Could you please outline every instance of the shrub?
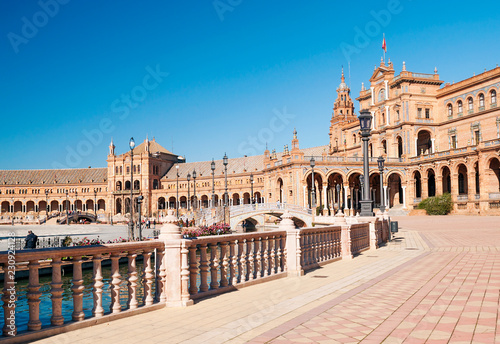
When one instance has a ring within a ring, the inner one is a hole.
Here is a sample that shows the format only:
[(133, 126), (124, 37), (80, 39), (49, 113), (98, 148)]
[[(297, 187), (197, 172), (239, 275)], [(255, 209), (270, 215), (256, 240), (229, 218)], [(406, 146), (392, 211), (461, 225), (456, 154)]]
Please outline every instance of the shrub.
[(197, 228), (182, 228), (182, 235), (186, 238), (194, 238), (202, 236), (218, 235), (231, 234), (230, 228), (228, 224), (216, 224), (208, 227), (204, 226)]
[(420, 202), (417, 209), (425, 209), (429, 215), (446, 215), (452, 210), (453, 206), (451, 198), (451, 194), (445, 192), (445, 194), (438, 196), (428, 198)]
[(316, 208), (316, 215), (318, 216), (323, 215), (323, 212), (324, 206), (322, 205)]

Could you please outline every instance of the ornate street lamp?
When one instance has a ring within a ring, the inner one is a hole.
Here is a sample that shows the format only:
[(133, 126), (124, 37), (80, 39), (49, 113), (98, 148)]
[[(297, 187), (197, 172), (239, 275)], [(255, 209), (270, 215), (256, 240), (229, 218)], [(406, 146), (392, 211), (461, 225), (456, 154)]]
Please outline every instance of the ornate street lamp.
[(47, 223), (49, 215), (49, 211), (48, 198), (49, 190), (47, 189), (45, 190), (46, 200), (46, 223)]
[(312, 169), (312, 179), (311, 198), (311, 208), (315, 208), (316, 206), (316, 195), (315, 186), (314, 173), (315, 161), (314, 156), (312, 156), (310, 161), (310, 165)]
[(131, 150), (131, 160), (130, 171), (131, 175), (130, 188), (130, 201), (129, 205), (130, 211), (129, 231), (128, 235), (130, 241), (134, 240), (135, 237), (134, 232), (133, 209), (133, 178), (133, 150), (135, 146), (135, 142), (133, 138), (134, 137), (132, 137), (129, 142), (129, 146)]
[(338, 207), (338, 211), (340, 214), (341, 210), (341, 206), (340, 193), (340, 188), (341, 190), (340, 184), (337, 184), (336, 187), (337, 197)]
[(188, 193), (187, 208), (189, 212), (190, 209), (190, 204), (191, 200), (190, 199), (190, 184), (191, 176), (188, 172), (187, 178), (188, 186)]
[(251, 190), (251, 204), (254, 204), (254, 191), (253, 187), (254, 181), (253, 172), (250, 176)]
[(381, 155), (377, 160), (379, 172), (380, 172), (380, 182), (381, 200), (380, 211), (383, 212), (385, 211), (385, 197), (383, 187), (383, 177), (384, 163), (385, 161), (383, 157)]
[(137, 199), (138, 209), (138, 227), (139, 241), (141, 241), (143, 237), (142, 236), (142, 231), (141, 214), (141, 205), (143, 200), (143, 196), (141, 195), (139, 195)]
[(193, 180), (193, 184), (194, 194), (193, 199), (194, 203), (193, 208), (195, 211), (197, 207), (196, 190), (196, 176), (197, 178), (196, 172), (194, 169), (192, 174)]
[(228, 196), (227, 179), (227, 172), (228, 158), (226, 154), (226, 152), (223, 158), (223, 163), (225, 170), (225, 185), (224, 202), (224, 207), (226, 207), (228, 203)]
[(177, 163), (176, 168), (176, 216), (178, 219), (179, 215), (179, 208), (178, 210), (179, 202), (179, 166)]
[(94, 188), (94, 214), (97, 222), (97, 213), (96, 215), (97, 207), (97, 190), (98, 189)]
[(363, 198), (361, 202), (361, 209), (360, 216), (373, 216), (373, 202), (370, 198), (369, 166), (368, 157), (368, 142), (371, 135), (371, 128), (372, 116), (368, 110), (361, 110), (359, 117), (361, 133), (363, 144), (363, 170), (365, 182), (364, 189)]
[(68, 193), (69, 193), (68, 189), (65, 190), (66, 196), (66, 221), (68, 226), (69, 224), (69, 212), (68, 210), (69, 206)]
[(213, 158), (211, 163), (212, 179), (212, 208), (216, 207), (215, 206), (215, 186), (214, 182), (215, 168), (215, 163)]

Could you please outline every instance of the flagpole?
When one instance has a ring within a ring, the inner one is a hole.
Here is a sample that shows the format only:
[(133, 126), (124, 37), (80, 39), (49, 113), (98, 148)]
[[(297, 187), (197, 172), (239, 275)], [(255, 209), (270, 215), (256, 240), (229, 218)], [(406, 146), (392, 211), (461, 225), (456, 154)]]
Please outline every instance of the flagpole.
[[(385, 57), (386, 53), (386, 47), (384, 47), (384, 63), (385, 65), (386, 57), (386, 55)], [(383, 40), (385, 45), (386, 45), (385, 40), (385, 33), (383, 33)]]

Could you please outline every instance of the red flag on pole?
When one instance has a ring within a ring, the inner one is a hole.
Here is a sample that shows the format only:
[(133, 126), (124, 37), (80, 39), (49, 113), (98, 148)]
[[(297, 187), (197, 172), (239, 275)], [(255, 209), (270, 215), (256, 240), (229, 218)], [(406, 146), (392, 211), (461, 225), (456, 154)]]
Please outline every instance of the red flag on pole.
[(385, 39), (385, 33), (384, 35), (382, 46), (382, 49), (385, 51), (383, 52), (387, 52), (386, 40)]

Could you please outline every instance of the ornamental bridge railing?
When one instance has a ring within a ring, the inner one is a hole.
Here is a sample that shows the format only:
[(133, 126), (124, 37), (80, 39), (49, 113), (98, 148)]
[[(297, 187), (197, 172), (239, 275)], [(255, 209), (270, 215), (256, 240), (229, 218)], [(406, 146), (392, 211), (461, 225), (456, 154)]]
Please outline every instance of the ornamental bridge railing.
[[(0, 256), (3, 278), (3, 336), (11, 337), (8, 342), (26, 342), (56, 334), (168, 306), (185, 306), (193, 304), (193, 300), (216, 295), (251, 285), (289, 276), (299, 276), (316, 267), (341, 259), (351, 259), (365, 250), (377, 248), (387, 237), (390, 222), (382, 218), (371, 218), (370, 222), (350, 225), (340, 219), (338, 225), (296, 229), (291, 220), (283, 221), (277, 231), (235, 234), (183, 239), (172, 210), (163, 226), (158, 240), (101, 245), (2, 252)], [(24, 294), (17, 283), (23, 273), (29, 278)], [(40, 281), (41, 269), (50, 269), (50, 283)], [(285, 212), (284, 219), (291, 219), (291, 215)], [(92, 271), (84, 274), (86, 268)]]

